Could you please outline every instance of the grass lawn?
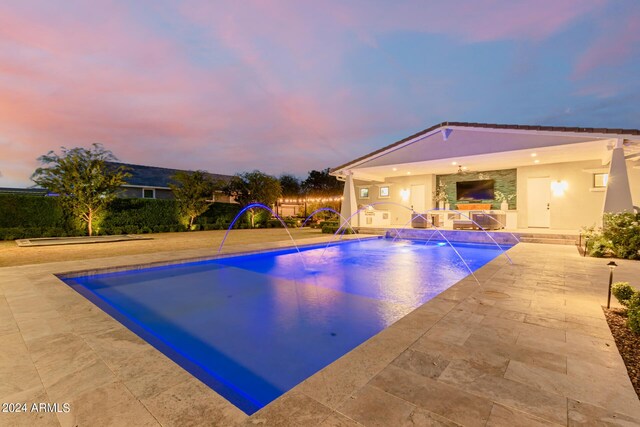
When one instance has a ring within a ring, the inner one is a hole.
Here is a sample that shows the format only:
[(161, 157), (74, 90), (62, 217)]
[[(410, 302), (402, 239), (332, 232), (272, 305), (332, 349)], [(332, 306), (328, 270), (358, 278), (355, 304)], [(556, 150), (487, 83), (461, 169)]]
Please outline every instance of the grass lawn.
[[(144, 234), (153, 240), (147, 240), (105, 243), (81, 244), (58, 246), (18, 247), (14, 241), (6, 241), (0, 242), (0, 267), (5, 267), (53, 262), (90, 259), (126, 255), (133, 255), (160, 252), (210, 248), (212, 255), (216, 253), (226, 231), (222, 230), (209, 231)], [(289, 237), (284, 228), (274, 228), (272, 229), (234, 230), (230, 233), (225, 245), (237, 245), (283, 241), (290, 241)], [(288, 229), (296, 242), (308, 238), (321, 237), (323, 233), (318, 229)]]

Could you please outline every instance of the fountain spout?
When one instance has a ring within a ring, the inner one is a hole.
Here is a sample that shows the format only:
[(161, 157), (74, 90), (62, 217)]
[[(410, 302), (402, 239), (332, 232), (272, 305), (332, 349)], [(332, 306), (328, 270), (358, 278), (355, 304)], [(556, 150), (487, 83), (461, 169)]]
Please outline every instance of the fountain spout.
[(219, 256), (223, 246), (230, 232), (235, 224), (238, 220), (244, 213), (250, 209), (258, 208), (266, 210), (272, 214), (281, 223), (288, 235), (300, 257), (302, 263), (305, 270), (307, 269), (305, 261), (303, 256), (299, 248), (289, 230), (286, 224), (279, 215), (266, 205), (258, 203), (253, 203), (248, 205), (239, 212), (233, 220), (230, 225), (226, 232), (218, 249), (216, 256)]

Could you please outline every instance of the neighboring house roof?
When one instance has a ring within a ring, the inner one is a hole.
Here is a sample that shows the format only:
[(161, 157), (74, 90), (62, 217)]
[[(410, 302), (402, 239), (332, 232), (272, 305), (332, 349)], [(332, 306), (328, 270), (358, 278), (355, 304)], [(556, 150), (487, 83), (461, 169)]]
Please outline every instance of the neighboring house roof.
[(40, 196), (45, 196), (49, 194), (48, 190), (40, 188), (16, 188), (0, 187), (0, 194), (24, 194)]
[(526, 125), (508, 124), (495, 124), (464, 122), (443, 122), (426, 129), (360, 157), (337, 167), (332, 168), (330, 172), (335, 172), (379, 154), (437, 130), (452, 127), (457, 127), (480, 128), (502, 130), (537, 131), (552, 132), (559, 132), (586, 134), (608, 134), (622, 136), (640, 136), (640, 130), (636, 129), (604, 128), (593, 128), (575, 127), (553, 126)]
[[(128, 185), (150, 187), (159, 187), (168, 188), (170, 183), (173, 183), (172, 176), (179, 172), (187, 172), (183, 170), (151, 166), (130, 164), (117, 162), (109, 162), (109, 164), (116, 166), (125, 166), (131, 175), (130, 177), (126, 179)], [(233, 177), (229, 175), (206, 173), (213, 180), (228, 181)]]

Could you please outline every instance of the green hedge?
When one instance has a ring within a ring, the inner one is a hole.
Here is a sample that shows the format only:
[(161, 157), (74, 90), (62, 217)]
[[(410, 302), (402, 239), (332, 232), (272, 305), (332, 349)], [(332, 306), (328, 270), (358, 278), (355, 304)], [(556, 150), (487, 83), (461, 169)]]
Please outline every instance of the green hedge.
[(99, 222), (98, 228), (106, 230), (111, 230), (115, 228), (140, 227), (177, 226), (181, 224), (177, 203), (173, 200), (141, 199), (126, 199), (122, 198), (113, 200)]
[(68, 222), (58, 201), (57, 197), (49, 197), (29, 195), (5, 194), (0, 194), (0, 228), (68, 228)]
[(241, 208), (238, 204), (222, 203), (215, 202), (211, 205), (207, 211), (198, 218), (196, 222), (199, 224), (212, 224), (222, 221), (227, 223), (227, 227), (239, 212), (240, 212)]
[[(0, 240), (11, 240), (25, 238), (78, 236), (87, 234), (82, 224), (74, 219), (65, 216), (57, 197), (48, 197), (28, 195), (8, 195), (0, 194)], [(94, 224), (95, 234), (132, 234), (182, 231), (186, 231), (186, 220), (180, 216), (177, 202), (173, 200), (143, 199), (123, 199), (113, 200), (107, 209)], [(226, 229), (241, 208), (235, 204), (213, 203), (205, 213), (198, 220), (194, 229), (201, 230)], [(235, 227), (241, 227), (245, 225), (240, 221)]]
[[(100, 233), (111, 234), (132, 234), (182, 231), (186, 231), (186, 218), (182, 218), (179, 211), (178, 203), (174, 200), (140, 199), (116, 199), (110, 205), (100, 224)], [(226, 229), (240, 210), (238, 204), (213, 203), (206, 212), (199, 217), (194, 225), (193, 230), (205, 230)]]
[(83, 235), (83, 232), (57, 227), (9, 227), (7, 228), (0, 228), (0, 240), (11, 240), (29, 238), (52, 237), (57, 237), (76, 236)]

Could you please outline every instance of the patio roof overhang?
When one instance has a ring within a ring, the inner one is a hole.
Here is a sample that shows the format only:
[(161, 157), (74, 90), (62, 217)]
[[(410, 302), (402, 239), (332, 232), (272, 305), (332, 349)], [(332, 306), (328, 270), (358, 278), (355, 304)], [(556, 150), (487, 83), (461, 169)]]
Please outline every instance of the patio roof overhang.
[(547, 127), (541, 126), (495, 125), (445, 122), (333, 169), (330, 174), (339, 177), (352, 176), (356, 179), (380, 181), (390, 177), (433, 173), (438, 174), (456, 173), (459, 164), (471, 170), (490, 170), (511, 168), (539, 164), (546, 164), (599, 159), (604, 166), (609, 163), (613, 147), (622, 139), (627, 158), (640, 158), (640, 130)]

